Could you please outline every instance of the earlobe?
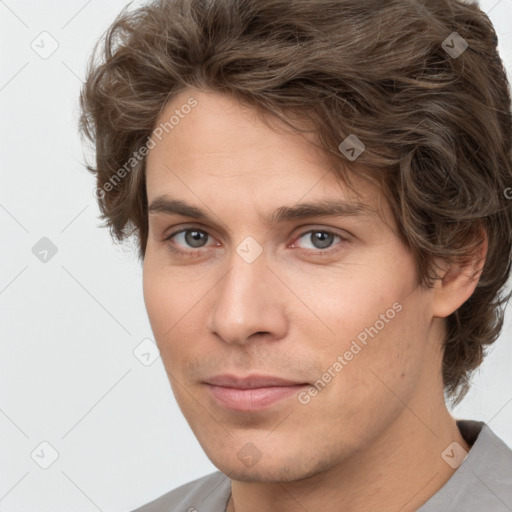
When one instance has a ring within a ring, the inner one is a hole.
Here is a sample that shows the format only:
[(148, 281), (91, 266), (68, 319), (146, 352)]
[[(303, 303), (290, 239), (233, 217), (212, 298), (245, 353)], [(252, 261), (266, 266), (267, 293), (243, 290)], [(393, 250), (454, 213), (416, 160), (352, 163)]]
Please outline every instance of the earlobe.
[(434, 317), (447, 317), (455, 311), (467, 300), (471, 297), (479, 281), (484, 265), (488, 247), (488, 239), (485, 230), (482, 230), (482, 240), (476, 249), (473, 255), (467, 258), (464, 264), (455, 264), (448, 266), (442, 261), (437, 260), (438, 278), (434, 287), (434, 299), (432, 312)]

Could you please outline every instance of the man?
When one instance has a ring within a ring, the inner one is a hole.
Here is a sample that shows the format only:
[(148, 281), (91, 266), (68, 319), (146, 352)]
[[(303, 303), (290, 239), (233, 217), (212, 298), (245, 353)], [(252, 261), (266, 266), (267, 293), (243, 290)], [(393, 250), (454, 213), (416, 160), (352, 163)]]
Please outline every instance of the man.
[(512, 242), (512, 219), (508, 192), (512, 184), (510, 96), (493, 26), (476, 5), (452, 0), (415, 1), (305, 0), (161, 0), (120, 15), (108, 32), (103, 62), (92, 64), (81, 98), (81, 129), (96, 144), (96, 165), (88, 168), (96, 175), (100, 209), (117, 240), (136, 233), (143, 265), (144, 297), (151, 325), (176, 399), (193, 432), (218, 471), (160, 497), (138, 511), (254, 512), (259, 511), (512, 511), (512, 451), (483, 423), (452, 418), (444, 400), (460, 401), (468, 389), (469, 375), (481, 364), (484, 348), (494, 342), (501, 331)]

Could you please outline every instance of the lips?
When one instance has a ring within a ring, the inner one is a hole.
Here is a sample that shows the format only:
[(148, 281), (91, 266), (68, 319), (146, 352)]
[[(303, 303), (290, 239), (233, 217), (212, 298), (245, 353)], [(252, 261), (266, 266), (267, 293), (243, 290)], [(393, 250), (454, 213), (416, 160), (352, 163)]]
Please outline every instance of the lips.
[(245, 389), (250, 389), (270, 387), (276, 387), (302, 385), (308, 384), (304, 382), (294, 381), (272, 376), (262, 376), (256, 375), (244, 377), (237, 377), (229, 375), (217, 375), (206, 380), (207, 383), (212, 385), (232, 388)]
[(263, 410), (268, 408), (291, 397), (299, 392), (304, 387), (310, 385), (307, 383), (294, 381), (273, 376), (264, 376), (256, 375), (244, 377), (238, 377), (230, 375), (217, 375), (206, 380), (205, 383), (212, 397), (217, 404), (225, 408), (246, 412)]

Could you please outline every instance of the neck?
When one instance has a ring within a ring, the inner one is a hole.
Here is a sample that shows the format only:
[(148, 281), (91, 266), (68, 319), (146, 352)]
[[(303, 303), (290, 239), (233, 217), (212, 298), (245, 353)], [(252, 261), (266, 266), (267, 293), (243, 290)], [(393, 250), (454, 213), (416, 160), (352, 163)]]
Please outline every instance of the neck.
[(468, 452), (470, 448), (461, 435), (454, 418), (450, 415), (443, 400), (439, 399), (435, 404), (429, 403), (429, 397), (424, 400), (408, 404), (394, 423), (368, 446), (364, 447), (348, 460), (344, 460), (327, 471), (304, 480), (293, 482), (250, 482), (232, 481), (232, 494), (225, 512), (257, 512), (264, 510), (271, 512), (290, 512), (300, 510), (322, 510), (326, 512), (377, 512), (415, 511), (441, 488), (456, 471), (440, 456), (451, 443), (456, 442)]

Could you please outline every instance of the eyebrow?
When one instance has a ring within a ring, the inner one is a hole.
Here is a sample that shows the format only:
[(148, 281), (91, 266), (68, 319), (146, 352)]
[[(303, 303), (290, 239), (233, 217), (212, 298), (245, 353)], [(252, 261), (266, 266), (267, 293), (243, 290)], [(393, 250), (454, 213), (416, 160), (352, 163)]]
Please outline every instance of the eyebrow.
[[(316, 202), (306, 203), (300, 203), (293, 206), (283, 206), (278, 208), (272, 213), (265, 216), (263, 220), (270, 226), (289, 221), (306, 219), (314, 217), (352, 217), (375, 214), (375, 210), (363, 203), (359, 202), (349, 202), (345, 200), (339, 200), (327, 199)], [(189, 217), (200, 220), (213, 220), (206, 211), (194, 206), (188, 204), (182, 200), (170, 199), (165, 195), (159, 196), (152, 200), (148, 208), (148, 212), (154, 214), (179, 215)]]

